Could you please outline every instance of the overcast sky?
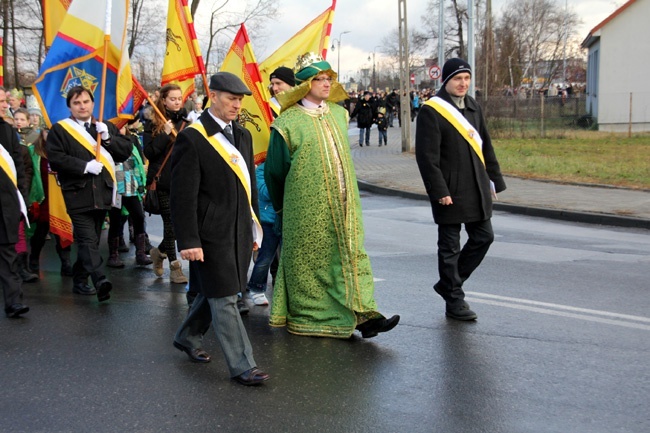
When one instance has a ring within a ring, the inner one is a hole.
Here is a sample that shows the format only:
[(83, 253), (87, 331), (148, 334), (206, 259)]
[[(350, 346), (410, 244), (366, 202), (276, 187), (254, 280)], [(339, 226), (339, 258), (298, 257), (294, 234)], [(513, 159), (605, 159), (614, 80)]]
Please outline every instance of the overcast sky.
[[(367, 59), (374, 49), (376, 53), (376, 62), (380, 62), (382, 38), (398, 27), (398, 0), (338, 0), (331, 37), (338, 39), (340, 34), (345, 31), (351, 31), (341, 37), (341, 53), (329, 51), (328, 60), (335, 69), (340, 54), (342, 75), (349, 76), (361, 68), (372, 67), (372, 62)], [(265, 46), (253, 46), (258, 61), (262, 61), (294, 34), (331, 5), (331, 0), (279, 0), (280, 12), (277, 20), (269, 26), (269, 37), (265, 42)], [(602, 0), (554, 0), (560, 8), (565, 8), (565, 1), (581, 18), (583, 23), (578, 32), (580, 41), (586, 37), (589, 31), (625, 2), (624, 1)], [(422, 26), (422, 17), (425, 13), (427, 0), (407, 0), (407, 21), (409, 28)], [(494, 16), (498, 18), (508, 0), (493, 0), (492, 5)], [(201, 6), (210, 7), (204, 0)]]

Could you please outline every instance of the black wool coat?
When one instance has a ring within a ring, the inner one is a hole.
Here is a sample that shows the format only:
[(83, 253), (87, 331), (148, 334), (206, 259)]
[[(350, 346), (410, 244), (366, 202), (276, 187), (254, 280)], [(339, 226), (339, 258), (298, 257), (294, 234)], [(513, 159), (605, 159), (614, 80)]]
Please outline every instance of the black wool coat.
[[(57, 174), (57, 178), (60, 183), (68, 214), (80, 213), (98, 209), (110, 210), (112, 203), (112, 195), (113, 181), (107, 169), (102, 169), (99, 175), (84, 174), (87, 163), (96, 157), (65, 130), (61, 123), (56, 123), (49, 132), (46, 144), (46, 150), (50, 166)], [(131, 154), (133, 144), (128, 138), (120, 134), (116, 127), (111, 122), (106, 122), (111, 139), (106, 143), (101, 144), (111, 155), (115, 163), (124, 162)]]
[[(483, 141), (482, 151), (485, 161), (485, 166), (470, 145), (452, 125), (429, 105), (423, 105), (418, 114), (416, 128), (416, 159), (432, 208), (434, 220), (438, 224), (453, 224), (483, 221), (492, 217), (492, 200), (490, 186), (490, 180), (494, 183), (497, 194), (506, 188), (481, 109), (475, 99), (465, 96), (465, 109), (459, 110), (480, 135)], [(443, 87), (436, 95), (456, 107)], [(438, 201), (444, 196), (451, 196), (453, 205), (441, 206)]]
[[(0, 244), (12, 244), (18, 242), (18, 228), (21, 217), (20, 204), (13, 181), (1, 168), (0, 171)], [(26, 202), (27, 193), (26, 186), (26, 180), (20, 144), (16, 132), (4, 119), (0, 118), (0, 143), (7, 151), (11, 156), (16, 167), (18, 188)]]
[[(246, 190), (231, 167), (199, 132), (192, 128), (187, 128), (177, 136), (171, 159), (171, 178), (170, 205), (173, 225), (179, 250), (198, 248), (203, 248), (204, 262), (195, 261), (190, 263), (193, 278), (199, 275), (198, 290), (207, 298), (217, 298), (234, 295), (240, 291), (245, 291), (248, 270), (252, 254), (253, 241), (252, 216)], [(252, 202), (255, 213), (259, 216), (252, 138), (250, 132), (232, 121), (235, 145), (247, 164), (251, 186)], [(206, 109), (199, 118), (209, 137), (223, 130)]]
[[(146, 182), (147, 186), (152, 183), (174, 141), (174, 137), (165, 133), (164, 130), (154, 135), (152, 129), (154, 126), (153, 122), (148, 122), (143, 134), (143, 151), (145, 156), (149, 162)], [(160, 177), (157, 183), (157, 190), (170, 191), (170, 160), (168, 160), (161, 172)], [(186, 113), (185, 109), (181, 109), (180, 111), (172, 114), (172, 122), (177, 132), (181, 131), (188, 123), (186, 120)], [(167, 113), (168, 116), (173, 113)]]

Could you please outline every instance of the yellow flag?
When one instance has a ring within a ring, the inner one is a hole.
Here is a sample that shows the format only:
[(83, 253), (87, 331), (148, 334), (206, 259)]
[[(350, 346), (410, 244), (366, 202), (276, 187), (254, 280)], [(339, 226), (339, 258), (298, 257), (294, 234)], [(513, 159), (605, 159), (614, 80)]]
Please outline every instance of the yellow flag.
[(65, 15), (66, 14), (72, 0), (42, 0), (42, 4), (44, 21), (44, 27), (45, 47), (50, 47), (54, 40)]
[(252, 92), (252, 96), (245, 96), (243, 100), (239, 120), (240, 124), (250, 131), (252, 135), (255, 159), (255, 163), (259, 164), (265, 160), (270, 136), (270, 125), (273, 118), (264, 90), (257, 63), (244, 24), (242, 24), (223, 62), (220, 70), (232, 73), (240, 78)]
[(330, 41), (330, 36), (336, 4), (336, 0), (333, 0), (331, 7), (326, 10), (307, 25), (286, 42), (265, 60), (259, 64), (259, 68), (265, 89), (270, 85), (270, 80), (269, 76), (277, 67), (284, 66), (293, 69), (299, 56), (307, 52), (311, 52), (320, 53), (324, 60), (327, 58), (327, 53)]
[(166, 35), (167, 42), (161, 84), (176, 83), (181, 87), (184, 101), (195, 89), (194, 79), (197, 74), (205, 74), (205, 69), (194, 27), (192, 17), (186, 0), (169, 0)]

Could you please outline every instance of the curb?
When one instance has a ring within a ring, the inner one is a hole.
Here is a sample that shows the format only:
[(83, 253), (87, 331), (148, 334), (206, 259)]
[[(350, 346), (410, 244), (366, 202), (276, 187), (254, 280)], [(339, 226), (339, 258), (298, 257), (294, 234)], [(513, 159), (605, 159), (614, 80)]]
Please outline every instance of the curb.
[[(620, 216), (616, 215), (555, 209), (542, 208), (497, 202), (492, 205), (494, 210), (534, 217), (538, 217), (573, 222), (629, 228), (637, 228), (650, 230), (650, 220), (638, 218)], [(360, 191), (365, 191), (381, 195), (398, 197), (429, 202), (428, 196), (424, 194), (409, 192), (378, 186), (358, 179), (358, 187)]]

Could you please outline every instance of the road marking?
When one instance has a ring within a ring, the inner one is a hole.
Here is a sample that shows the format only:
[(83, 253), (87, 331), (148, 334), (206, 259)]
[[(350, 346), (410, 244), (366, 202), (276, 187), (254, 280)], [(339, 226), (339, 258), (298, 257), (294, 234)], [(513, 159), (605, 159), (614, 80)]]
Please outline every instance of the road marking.
[(535, 312), (545, 314), (589, 321), (637, 329), (650, 330), (650, 326), (643, 323), (650, 323), (650, 318), (639, 316), (627, 315), (605, 311), (581, 308), (517, 298), (474, 292), (466, 292), (471, 301), (479, 303)]

